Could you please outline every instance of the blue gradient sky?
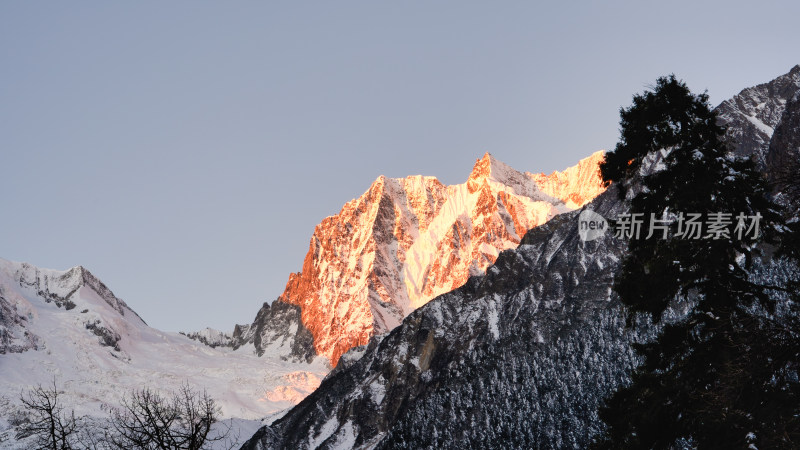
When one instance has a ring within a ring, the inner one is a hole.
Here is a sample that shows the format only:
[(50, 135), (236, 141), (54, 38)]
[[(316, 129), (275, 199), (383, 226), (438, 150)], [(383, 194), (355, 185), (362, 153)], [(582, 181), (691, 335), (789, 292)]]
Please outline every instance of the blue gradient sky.
[(155, 327), (173, 331), (214, 327), (231, 331), (233, 324), (251, 321), (261, 303), (279, 296), (290, 272), (299, 270), (315, 224), (367, 189), (376, 176), (436, 175), (447, 184), (464, 182), (475, 160), (487, 151), (517, 169), (540, 173), (564, 168), (600, 148), (613, 148), (618, 135), (618, 108), (660, 75), (674, 72), (696, 90), (708, 90), (714, 105), (749, 86), (772, 79), (800, 62), (800, 2), (473, 2), (8, 2), (0, 2), (0, 257), (58, 269), (84, 264)]

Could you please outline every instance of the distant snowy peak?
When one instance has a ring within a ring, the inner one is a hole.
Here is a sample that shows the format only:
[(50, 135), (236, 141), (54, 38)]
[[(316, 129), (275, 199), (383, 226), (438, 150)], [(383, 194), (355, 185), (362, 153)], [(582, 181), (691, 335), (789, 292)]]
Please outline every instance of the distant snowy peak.
[(18, 263), (0, 259), (0, 269), (4, 281), (11, 280), (18, 281), (21, 286), (36, 289), (38, 294), (49, 300), (54, 301), (58, 307), (64, 306), (68, 309), (72, 309), (70, 298), (74, 297), (78, 290), (84, 287), (91, 290), (110, 307), (121, 315), (132, 314), (139, 320), (143, 322), (141, 318), (123, 301), (115, 296), (109, 288), (90, 272), (82, 266), (77, 266), (65, 271), (38, 268), (27, 263)]
[(732, 139), (736, 155), (752, 155), (763, 170), (765, 166), (766, 152), (776, 128), (781, 120), (787, 104), (800, 89), (800, 65), (796, 65), (787, 73), (776, 78), (769, 82), (745, 89), (732, 98), (721, 103), (717, 108), (718, 115), (721, 123), (729, 128), (728, 136)]
[(87, 333), (95, 335), (99, 344), (119, 351), (118, 343), (129, 326), (147, 326), (142, 319), (98, 279), (85, 268), (78, 266), (65, 271), (42, 269), (26, 263), (19, 263), (0, 259), (0, 335), (0, 354), (21, 352), (39, 349), (47, 344), (41, 338), (41, 328), (47, 326), (41, 315), (71, 316), (70, 321), (79, 321)]
[[(515, 170), (487, 153), (477, 161), (465, 183), (446, 187), (434, 177), (416, 176), (395, 179), (379, 176), (363, 195), (345, 204), (337, 215), (326, 218), (315, 228), (301, 272), (291, 275), (284, 292), (271, 308), (264, 306), (252, 325), (238, 328), (234, 336), (235, 347), (253, 342), (258, 353), (273, 342), (281, 342), (281, 333), (268, 319), (287, 325), (294, 312), (278, 305), (287, 304), (299, 307), (299, 324), (289, 332), (305, 341), (306, 331), (312, 336), (314, 354), (326, 356), (334, 366), (341, 355), (351, 348), (366, 344), (371, 336), (387, 332), (400, 324), (404, 317), (433, 298), (460, 286), (472, 275), (481, 274), (495, 261), (501, 251), (516, 247), (527, 230), (542, 224), (554, 216), (581, 206), (604, 190), (597, 170), (604, 153), (598, 152), (563, 172), (535, 175)], [(296, 357), (309, 358), (304, 352), (310, 345), (290, 345)]]

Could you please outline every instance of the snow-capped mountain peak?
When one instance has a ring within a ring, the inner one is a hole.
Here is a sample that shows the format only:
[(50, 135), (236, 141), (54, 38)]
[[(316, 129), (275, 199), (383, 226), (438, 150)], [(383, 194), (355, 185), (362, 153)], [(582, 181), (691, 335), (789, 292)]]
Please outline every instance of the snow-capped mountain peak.
[(17, 353), (39, 349), (47, 344), (40, 337), (42, 328), (50, 328), (62, 318), (68, 317), (96, 336), (98, 343), (121, 353), (120, 342), (123, 336), (146, 324), (125, 302), (119, 299), (98, 279), (81, 265), (64, 271), (39, 268), (26, 263), (18, 263), (0, 259), (0, 308), (2, 312), (0, 340), (0, 353)]
[(483, 157), (477, 160), (467, 180), (467, 186), (470, 193), (476, 192), (485, 186), (493, 186), (495, 190), (510, 190), (516, 195), (539, 200), (544, 200), (555, 203), (552, 198), (545, 198), (532, 177), (528, 174), (516, 170), (510, 166), (494, 158), (488, 151)]
[[(404, 317), (436, 296), (461, 286), (469, 276), (482, 273), (503, 251), (517, 246), (526, 231), (545, 222), (554, 216), (582, 205), (605, 189), (600, 181), (598, 166), (603, 154), (598, 152), (572, 168), (549, 175), (535, 175), (518, 171), (487, 153), (477, 160), (465, 183), (446, 186), (433, 177), (419, 175), (396, 179), (379, 176), (363, 195), (346, 203), (338, 214), (326, 218), (316, 227), (301, 272), (290, 275), (285, 291), (272, 306), (265, 305), (252, 325), (239, 327), (234, 337), (236, 346), (253, 343), (258, 351), (284, 339), (279, 330), (269, 323), (277, 314), (285, 327), (287, 317), (297, 314), (301, 323), (291, 333), (303, 340), (306, 329), (312, 337), (313, 347), (290, 345), (295, 356), (307, 358), (312, 354), (325, 355), (334, 366), (342, 354), (351, 348), (366, 344), (371, 336), (387, 332), (400, 324)], [(286, 304), (298, 307), (297, 313), (287, 308)]]
[(518, 179), (522, 174), (509, 166), (493, 157), (489, 152), (486, 152), (481, 159), (477, 159), (469, 176), (468, 180), (477, 180), (485, 178), (502, 184), (506, 184), (516, 176)]

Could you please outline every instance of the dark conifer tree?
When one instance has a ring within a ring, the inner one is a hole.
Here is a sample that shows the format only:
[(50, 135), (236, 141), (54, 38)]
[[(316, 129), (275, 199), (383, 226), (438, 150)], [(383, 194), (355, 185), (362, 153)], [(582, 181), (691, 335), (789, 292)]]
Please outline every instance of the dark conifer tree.
[[(777, 347), (768, 341), (773, 323), (763, 318), (773, 305), (767, 288), (751, 282), (747, 270), (759, 240), (741, 238), (734, 233), (711, 240), (704, 230), (699, 240), (677, 237), (675, 223), (670, 238), (632, 239), (614, 287), (632, 320), (638, 313), (647, 313), (654, 322), (663, 320), (668, 307), (689, 308), (685, 318), (665, 324), (656, 340), (636, 347), (644, 362), (632, 373), (632, 383), (609, 398), (600, 415), (609, 427), (597, 442), (599, 448), (748, 448), (750, 444), (792, 448), (798, 427), (798, 419), (785, 411), (770, 414), (771, 404), (787, 385), (776, 378), (793, 376), (784, 363), (791, 357), (793, 339), (785, 334), (786, 352), (780, 362), (773, 358)], [(774, 206), (767, 198), (767, 185), (750, 160), (733, 157), (723, 143), (723, 132), (705, 94), (695, 95), (682, 82), (671, 76), (659, 78), (653, 89), (633, 98), (633, 105), (621, 110), (621, 140), (600, 168), (605, 182), (617, 184), (621, 197), (630, 200), (631, 211), (673, 219), (679, 214), (730, 213), (734, 223), (739, 212), (752, 217), (760, 214), (761, 240), (781, 220)]]

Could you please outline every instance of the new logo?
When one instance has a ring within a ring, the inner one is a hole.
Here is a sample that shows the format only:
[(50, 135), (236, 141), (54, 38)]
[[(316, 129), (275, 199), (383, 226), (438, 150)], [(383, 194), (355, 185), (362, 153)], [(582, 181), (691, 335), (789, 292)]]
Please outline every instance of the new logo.
[(579, 214), (578, 219), (579, 233), (581, 241), (591, 241), (603, 236), (609, 227), (609, 225), (605, 218), (592, 210), (586, 209)]

